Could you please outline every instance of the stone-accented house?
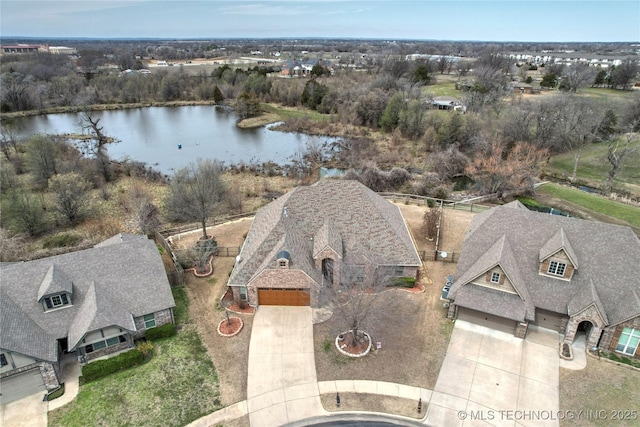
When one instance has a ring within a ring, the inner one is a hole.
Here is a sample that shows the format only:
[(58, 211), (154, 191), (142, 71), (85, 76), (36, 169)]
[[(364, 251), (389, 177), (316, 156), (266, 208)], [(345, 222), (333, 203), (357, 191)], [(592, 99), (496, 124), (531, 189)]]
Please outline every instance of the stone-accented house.
[(588, 348), (598, 347), (603, 350), (619, 352), (640, 359), (639, 343), (640, 339), (640, 241), (630, 228), (614, 225), (529, 211), (525, 206), (517, 201), (479, 214), (473, 219), (464, 242), (453, 285), (449, 293), (449, 317), (467, 320), (514, 333), (517, 337), (524, 337), (530, 324), (559, 331), (570, 344), (580, 330), (586, 334)]
[(320, 291), (325, 286), (343, 286), (346, 282), (367, 284), (392, 277), (416, 277), (422, 264), (399, 208), (356, 181), (325, 178), (310, 186), (298, 187), (259, 210), (249, 231), (228, 282), (236, 300), (246, 301), (252, 306), (263, 305), (310, 305), (316, 307), (320, 305)]
[(119, 234), (89, 249), (26, 262), (0, 265), (0, 372), (1, 402), (5, 403), (36, 392), (55, 389), (59, 386), (61, 357), (67, 353), (75, 353), (79, 361), (84, 362), (132, 347), (135, 339), (142, 337), (147, 329), (173, 322), (173, 308), (175, 304), (160, 254), (154, 242), (143, 236)]

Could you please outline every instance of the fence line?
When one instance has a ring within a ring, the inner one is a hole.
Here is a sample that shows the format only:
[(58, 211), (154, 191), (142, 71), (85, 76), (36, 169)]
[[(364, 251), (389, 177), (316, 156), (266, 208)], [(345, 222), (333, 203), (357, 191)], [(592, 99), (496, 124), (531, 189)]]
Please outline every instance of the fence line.
[(170, 255), (174, 265), (177, 271), (167, 273), (167, 277), (171, 286), (173, 287), (180, 286), (184, 285), (185, 281), (184, 274), (184, 270), (180, 263), (179, 263), (171, 245), (158, 230), (154, 231), (155, 242), (163, 247), (164, 250)]
[[(159, 233), (165, 238), (173, 235), (180, 234), (200, 229), (202, 227), (201, 223), (191, 223), (178, 226), (163, 229)], [(227, 216), (222, 217), (219, 219), (215, 218), (209, 222), (206, 223), (206, 228), (210, 227), (239, 219), (255, 216), (256, 212), (250, 212)]]
[[(432, 261), (453, 262), (457, 263), (460, 256), (458, 252), (452, 251), (427, 250), (421, 250), (423, 251), (418, 251), (420, 257), (422, 261)], [(446, 253), (446, 256), (441, 256)]]
[(379, 192), (378, 194), (388, 200), (395, 202), (399, 202), (401, 201), (407, 204), (413, 203), (419, 205), (429, 206), (432, 207), (440, 204), (445, 208), (451, 208), (455, 210), (467, 210), (471, 212), (481, 212), (489, 209), (492, 207), (475, 203), (475, 201), (485, 201), (490, 200), (496, 197), (496, 195), (491, 195), (478, 197), (463, 201), (455, 201), (411, 194), (388, 192)]

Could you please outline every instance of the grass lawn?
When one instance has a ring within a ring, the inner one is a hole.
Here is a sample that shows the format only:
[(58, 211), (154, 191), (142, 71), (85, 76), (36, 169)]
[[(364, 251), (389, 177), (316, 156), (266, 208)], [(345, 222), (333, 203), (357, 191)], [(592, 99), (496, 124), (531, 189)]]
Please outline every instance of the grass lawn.
[[(445, 82), (440, 82), (435, 85), (431, 86), (425, 86), (423, 89), (423, 95), (435, 97), (440, 96), (449, 96), (457, 98), (461, 98), (462, 94), (460, 91), (455, 89), (455, 82), (449, 81), (443, 81)], [(436, 75), (436, 80), (438, 77)]]
[(573, 371), (560, 369), (560, 411), (583, 411), (606, 415), (606, 419), (590, 419), (586, 417), (560, 421), (560, 426), (638, 426), (640, 422), (640, 414), (638, 414), (638, 403), (640, 399), (640, 373), (631, 369), (619, 366), (589, 357), (587, 367), (582, 370)]
[[(591, 186), (598, 187), (606, 179), (610, 166), (607, 160), (608, 145), (605, 143), (597, 143), (585, 147), (578, 164), (577, 179), (586, 182)], [(616, 180), (614, 182), (614, 188), (619, 188), (634, 193), (640, 193), (640, 156), (633, 154), (628, 157)], [(548, 167), (548, 171), (557, 176), (562, 177), (567, 177), (571, 175), (573, 171), (574, 160), (572, 153), (564, 153), (553, 156)], [(631, 145), (634, 146), (640, 146), (640, 139)]]
[(154, 356), (148, 363), (112, 375), (99, 380), (82, 385), (76, 400), (62, 408), (49, 413), (49, 426), (84, 426), (89, 425), (112, 426), (134, 426), (147, 425), (182, 426), (202, 416), (220, 408), (218, 381), (216, 371), (202, 343), (194, 325), (189, 321), (187, 311), (188, 304), (184, 288), (174, 288), (173, 291), (177, 306), (175, 310), (176, 323), (182, 326), (175, 337), (154, 342)]
[(604, 197), (589, 193), (579, 190), (551, 183), (547, 183), (537, 189), (538, 192), (558, 199), (562, 199), (585, 208), (596, 213), (621, 220), (635, 227), (640, 228), (640, 208), (610, 200)]
[(275, 114), (279, 116), (281, 120), (284, 120), (294, 118), (308, 118), (319, 122), (330, 121), (332, 116), (333, 115), (327, 114), (322, 114), (314, 110), (304, 109), (296, 109), (277, 106), (273, 104), (264, 104), (264, 103), (260, 105), (266, 113), (271, 114)]

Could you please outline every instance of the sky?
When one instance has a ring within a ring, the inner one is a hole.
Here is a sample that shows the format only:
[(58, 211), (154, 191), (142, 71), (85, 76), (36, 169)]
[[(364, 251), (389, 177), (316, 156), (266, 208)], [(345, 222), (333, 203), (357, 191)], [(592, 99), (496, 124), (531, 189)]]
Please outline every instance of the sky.
[(406, 1), (372, 0), (255, 1), (219, 0), (180, 1), (168, 0), (86, 0), (82, 1), (50, 0), (0, 0), (0, 36), (42, 37), (133, 38), (174, 38), (185, 39), (208, 38), (350, 38), (434, 40), (583, 42), (640, 41), (640, 0), (555, 0), (518, 0), (500, 1), (478, 0), (416, 0)]

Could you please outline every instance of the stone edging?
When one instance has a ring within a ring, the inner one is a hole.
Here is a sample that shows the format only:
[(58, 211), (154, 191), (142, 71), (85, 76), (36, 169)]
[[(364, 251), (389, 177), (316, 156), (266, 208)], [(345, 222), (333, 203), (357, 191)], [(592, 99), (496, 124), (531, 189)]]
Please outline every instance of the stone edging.
[(233, 316), (235, 317), (230, 317), (230, 319), (238, 319), (240, 322), (240, 326), (237, 331), (231, 334), (226, 334), (221, 332), (220, 327), (223, 323), (227, 321), (228, 320), (224, 319), (218, 324), (217, 330), (218, 334), (224, 337), (232, 337), (238, 334), (242, 329), (244, 324), (241, 318), (237, 317)]
[(193, 272), (194, 276), (201, 278), (207, 277), (213, 274), (213, 264), (212, 266), (213, 260), (213, 255), (211, 255), (208, 262), (209, 266), (209, 270), (207, 272), (203, 273), (198, 273), (196, 268), (195, 267), (183, 270), (185, 271), (189, 271)]
[(364, 335), (368, 338), (369, 344), (365, 352), (361, 354), (351, 354), (341, 349), (339, 344), (340, 340), (339, 339), (340, 335), (346, 334), (347, 333), (351, 331), (346, 331), (341, 334), (337, 335), (335, 341), (335, 345), (339, 352), (346, 356), (351, 357), (357, 358), (366, 356), (370, 351), (372, 346), (372, 340), (368, 333), (361, 331)]

